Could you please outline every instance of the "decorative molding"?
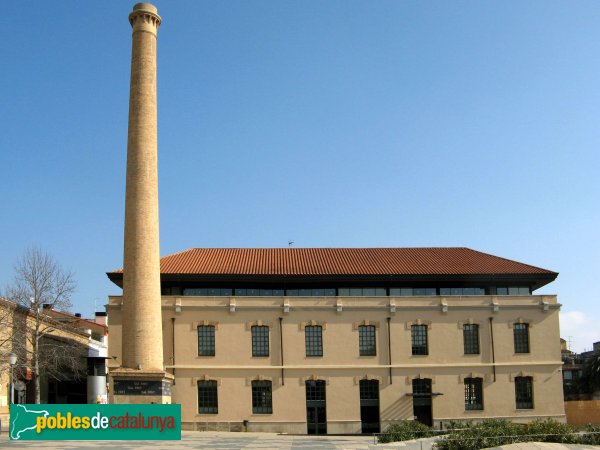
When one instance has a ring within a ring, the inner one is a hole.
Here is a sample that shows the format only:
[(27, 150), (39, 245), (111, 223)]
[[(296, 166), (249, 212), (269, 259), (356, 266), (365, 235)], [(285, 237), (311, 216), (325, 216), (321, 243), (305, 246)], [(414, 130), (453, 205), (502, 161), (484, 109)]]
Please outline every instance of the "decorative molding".
[(407, 376), (406, 379), (406, 384), (409, 385), (413, 383), (411, 382), (415, 379), (431, 379), (432, 384), (436, 384), (436, 378), (434, 375), (430, 374), (423, 373), (419, 373), (413, 376)]
[(251, 386), (253, 380), (254, 381), (271, 381), (271, 383), (273, 383), (273, 379), (272, 377), (268, 377), (261, 375), (256, 375), (258, 376), (250, 377), (246, 377), (246, 386)]
[(525, 319), (521, 317), (518, 318), (518, 319), (511, 321), (508, 322), (508, 327), (510, 328), (514, 328), (514, 325), (517, 324), (528, 324), (529, 326), (529, 328), (533, 328), (533, 320), (529, 319)]
[(410, 321), (406, 322), (406, 330), (411, 330), (412, 325), (426, 325), (428, 330), (431, 330), (432, 325), (432, 321), (430, 321), (419, 319), (414, 320), (416, 321)]
[(479, 326), (480, 327), (482, 327), (482, 322), (477, 320), (475, 320), (472, 318), (465, 319), (467, 320), (457, 322), (458, 329), (462, 330), (465, 324), (466, 325), (471, 325), (475, 324)]
[(395, 299), (391, 298), (390, 297), (389, 304), (389, 311), (391, 314), (395, 314), (396, 312), (396, 306)]
[(487, 375), (482, 373), (476, 372), (469, 372), (471, 373), (464, 374), (460, 374), (458, 378), (459, 379), (459, 383), (464, 384), (464, 380), (467, 378), (480, 378), (484, 381), (489, 381), (486, 379)]
[(379, 376), (377, 376), (370, 374), (366, 374), (363, 376), (355, 376), (354, 379), (354, 383), (355, 385), (359, 385), (361, 381), (365, 380), (370, 381), (375, 380), (379, 382), (379, 384), (382, 384), (383, 380), (383, 378)]
[(305, 377), (301, 377), (300, 380), (301, 385), (304, 385), (306, 381), (325, 381), (326, 385), (330, 385), (329, 377), (316, 375), (317, 374), (312, 374), (310, 375)]
[(269, 321), (267, 322), (264, 321), (259, 319), (260, 320), (246, 322), (246, 330), (251, 332), (251, 328), (254, 326), (266, 326), (271, 330), (273, 327), (273, 323)]
[(518, 372), (513, 372), (509, 374), (509, 380), (510, 382), (514, 382), (516, 377), (531, 377), (533, 381), (536, 381), (536, 374), (532, 372), (520, 371)]
[(192, 322), (192, 331), (196, 331), (199, 326), (213, 326), (215, 329), (215, 331), (218, 330), (219, 322), (210, 321), (206, 320), (202, 320), (204, 321)]
[(380, 327), (380, 323), (379, 321), (375, 321), (363, 320), (364, 321), (355, 322), (352, 324), (354, 332), (355, 331), (357, 331), (360, 326), (373, 326), (377, 329), (381, 328)]
[(306, 326), (320, 326), (322, 327), (322, 331), (325, 331), (327, 323), (325, 322), (320, 322), (313, 320), (311, 320), (307, 322), (301, 322), (299, 325), (301, 331), (304, 331)]
[(199, 380), (200, 381), (215, 381), (217, 382), (217, 386), (221, 387), (221, 378), (216, 377), (212, 377), (206, 374), (204, 374), (199, 377), (195, 377), (191, 378), (191, 384), (192, 386), (196, 386)]

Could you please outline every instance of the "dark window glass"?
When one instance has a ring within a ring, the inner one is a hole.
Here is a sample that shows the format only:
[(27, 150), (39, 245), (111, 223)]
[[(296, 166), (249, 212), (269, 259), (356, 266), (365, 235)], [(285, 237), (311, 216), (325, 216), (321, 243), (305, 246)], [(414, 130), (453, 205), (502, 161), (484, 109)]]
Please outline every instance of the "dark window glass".
[(465, 378), (464, 383), (465, 410), (483, 410), (483, 386), (481, 378)]
[(360, 380), (359, 384), (360, 396), (360, 400), (379, 400), (379, 381), (375, 380)]
[(299, 294), (298, 290), (296, 289), (290, 289), (286, 290), (286, 295), (289, 296), (298, 296)]
[(304, 297), (311, 296), (312, 292), (311, 291), (313, 290), (309, 289), (299, 289), (299, 296)]
[(529, 353), (529, 325), (526, 323), (516, 323), (513, 328), (514, 334), (514, 347), (515, 353)]
[(360, 356), (376, 356), (376, 327), (369, 325), (367, 326), (359, 326), (359, 352)]
[(391, 288), (390, 291), (390, 295), (393, 296), (412, 296), (413, 294), (413, 289), (411, 288)]
[(198, 356), (215, 356), (215, 326), (198, 326)]
[(274, 289), (273, 292), (273, 296), (284, 296), (284, 290), (282, 289)]
[(235, 295), (238, 296), (247, 296), (247, 289), (235, 289)]
[(252, 381), (252, 408), (254, 414), (272, 414), (272, 385), (271, 381), (264, 380), (262, 381), (255, 380), (257, 381)]
[(206, 296), (207, 294), (207, 289), (205, 288), (184, 288), (183, 291), (183, 295), (186, 296)]
[(421, 379), (413, 379), (412, 382), (413, 394), (416, 394), (416, 396), (431, 396), (432, 390), (431, 385), (432, 387), (432, 380), (427, 378)]
[(319, 380), (308, 380), (305, 382), (306, 392), (306, 401), (326, 401), (325, 381)]
[(496, 291), (497, 295), (508, 295), (508, 288), (506, 287), (497, 287)]
[(435, 296), (436, 294), (436, 288), (413, 288), (412, 291), (412, 295), (415, 296)]
[(322, 326), (306, 326), (305, 329), (306, 356), (323, 356), (322, 335)]
[(334, 289), (325, 289), (324, 295), (327, 296), (336, 296), (336, 290)]
[(259, 295), (262, 296), (273, 296), (273, 290), (271, 289), (260, 289), (259, 291)]
[(427, 330), (427, 325), (411, 325), (412, 349), (412, 355), (428, 355)]
[(260, 357), (269, 356), (269, 326), (251, 326), (252, 340), (252, 357)]
[(338, 291), (338, 295), (341, 296), (349, 296), (350, 294), (350, 289), (348, 288), (339, 288)]
[(516, 409), (533, 409), (533, 386), (531, 377), (515, 377), (515, 387)]
[(200, 414), (218, 414), (218, 408), (217, 381), (212, 380), (208, 380), (204, 381), (198, 381), (198, 406)]
[(465, 354), (480, 354), (479, 345), (479, 326), (476, 324), (464, 324), (463, 327), (464, 353)]

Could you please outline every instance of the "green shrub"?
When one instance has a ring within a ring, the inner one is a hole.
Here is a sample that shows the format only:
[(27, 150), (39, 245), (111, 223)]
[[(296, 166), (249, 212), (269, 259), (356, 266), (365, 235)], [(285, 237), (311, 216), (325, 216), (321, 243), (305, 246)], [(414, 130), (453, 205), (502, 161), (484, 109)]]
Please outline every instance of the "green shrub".
[(447, 435), (435, 443), (434, 448), (441, 450), (478, 450), (483, 448), (492, 447), (518, 442), (512, 437), (522, 435), (524, 431), (522, 427), (505, 420), (484, 420), (483, 422), (477, 423), (465, 423), (463, 429), (456, 428)]
[(527, 432), (529, 435), (533, 435), (530, 440), (538, 442), (573, 443), (579, 443), (580, 439), (579, 435), (575, 434), (573, 427), (567, 424), (561, 423), (551, 419), (540, 419), (527, 424)]
[[(580, 440), (582, 444), (600, 445), (600, 425), (587, 424), (585, 430), (580, 436)], [(592, 433), (598, 433), (596, 434), (590, 434)]]
[(401, 441), (430, 437), (435, 435), (431, 428), (417, 421), (404, 421), (389, 425), (382, 435), (380, 435), (378, 441), (381, 443), (385, 443)]
[[(583, 436), (576, 434), (571, 426), (549, 419), (544, 420), (538, 420), (528, 424), (517, 424), (504, 420), (485, 420), (480, 423), (463, 424), (463, 430), (456, 426), (449, 430), (451, 432), (435, 443), (434, 450), (476, 450), (521, 442), (530, 442), (534, 441), (541, 442), (582, 443)], [(587, 435), (589, 439), (597, 439), (600, 443), (600, 435)]]

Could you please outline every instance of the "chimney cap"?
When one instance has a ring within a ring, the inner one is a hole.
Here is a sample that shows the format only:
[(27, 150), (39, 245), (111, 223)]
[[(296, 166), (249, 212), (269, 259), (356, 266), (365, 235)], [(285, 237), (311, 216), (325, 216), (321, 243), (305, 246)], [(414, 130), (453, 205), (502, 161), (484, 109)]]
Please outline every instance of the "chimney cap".
[(107, 316), (107, 312), (101, 311), (97, 312), (95, 312), (95, 316), (98, 317), (103, 317)]
[(143, 2), (139, 3), (138, 3), (133, 7), (133, 11), (144, 11), (149, 12), (155, 14), (157, 14), (157, 8), (153, 5), (149, 3)]
[(81, 313), (75, 313), (75, 317), (80, 318), (81, 318)]

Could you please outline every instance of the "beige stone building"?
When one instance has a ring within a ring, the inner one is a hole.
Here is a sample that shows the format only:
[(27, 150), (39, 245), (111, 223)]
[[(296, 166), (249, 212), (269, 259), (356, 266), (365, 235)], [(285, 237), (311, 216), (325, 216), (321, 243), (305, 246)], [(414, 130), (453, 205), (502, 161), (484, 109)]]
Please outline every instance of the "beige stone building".
[[(193, 249), (161, 258), (163, 355), (164, 369), (173, 375), (172, 402), (181, 403), (184, 429), (221, 429), (302, 433), (349, 433), (376, 432), (395, 421), (415, 419), (438, 427), (451, 420), (478, 420), (494, 417), (526, 422), (540, 417), (564, 420), (559, 336), (559, 306), (555, 295), (534, 295), (535, 290), (553, 281), (558, 273), (464, 248), (314, 249), (288, 248), (280, 249)], [(122, 296), (111, 296), (107, 306), (110, 328), (109, 354), (117, 356), (114, 367), (121, 365), (122, 327)], [(107, 274), (116, 285), (122, 286), (122, 270)]]

